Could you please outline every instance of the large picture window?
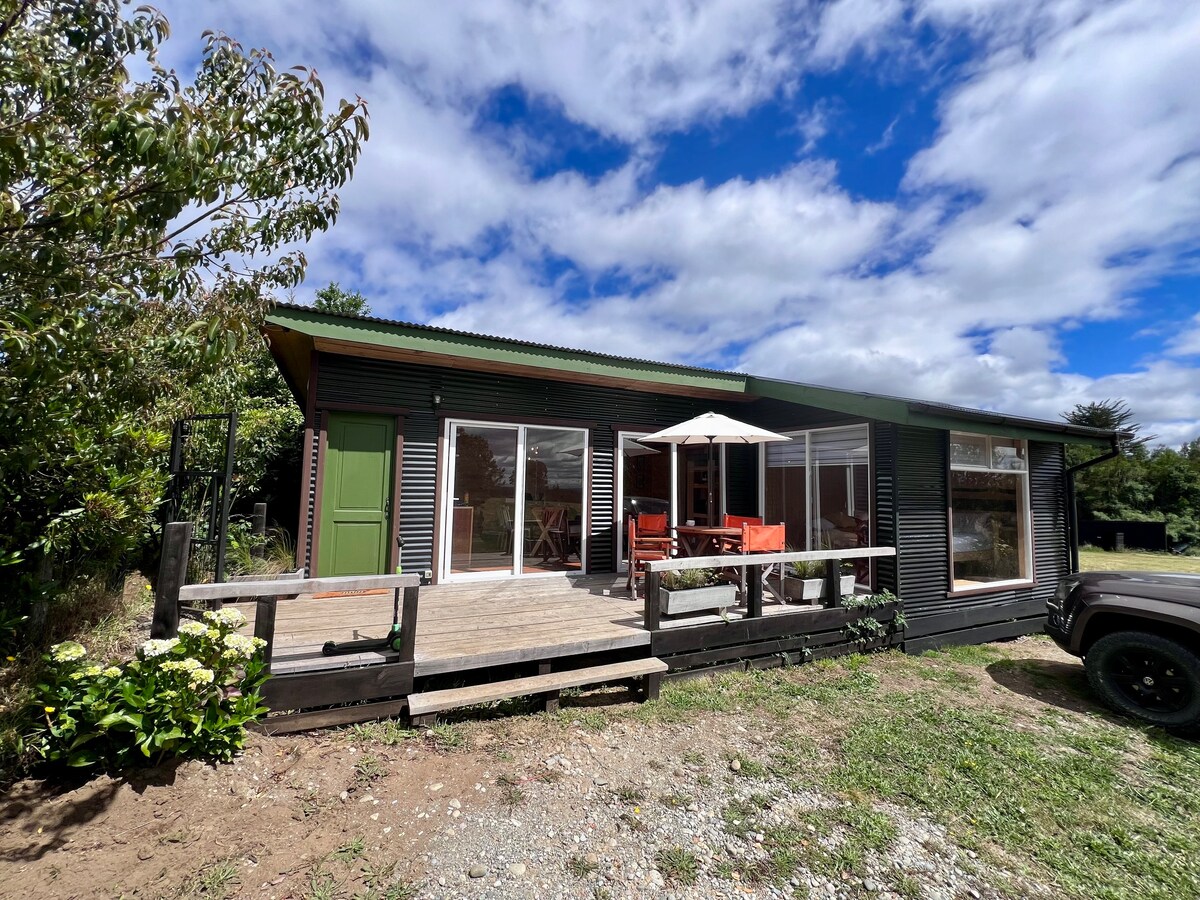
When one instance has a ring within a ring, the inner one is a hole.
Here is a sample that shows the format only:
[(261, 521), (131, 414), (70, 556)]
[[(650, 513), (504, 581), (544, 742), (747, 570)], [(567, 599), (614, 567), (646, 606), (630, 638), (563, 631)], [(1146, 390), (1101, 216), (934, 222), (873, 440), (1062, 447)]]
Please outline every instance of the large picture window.
[(965, 590), (1008, 582), (1032, 580), (1032, 557), (1026, 441), (954, 432), (950, 439), (950, 489), (952, 560), (952, 582), (954, 590)]

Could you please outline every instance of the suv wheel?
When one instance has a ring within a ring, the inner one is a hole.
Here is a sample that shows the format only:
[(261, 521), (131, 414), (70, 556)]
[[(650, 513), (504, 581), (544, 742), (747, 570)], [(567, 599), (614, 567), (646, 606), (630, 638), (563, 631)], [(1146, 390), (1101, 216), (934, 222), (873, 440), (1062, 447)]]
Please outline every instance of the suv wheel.
[(1091, 646), (1085, 659), (1085, 667), (1093, 689), (1107, 705), (1118, 711), (1164, 728), (1179, 731), (1190, 731), (1200, 726), (1200, 658), (1191, 650), (1174, 641), (1151, 633), (1124, 631), (1103, 636)]

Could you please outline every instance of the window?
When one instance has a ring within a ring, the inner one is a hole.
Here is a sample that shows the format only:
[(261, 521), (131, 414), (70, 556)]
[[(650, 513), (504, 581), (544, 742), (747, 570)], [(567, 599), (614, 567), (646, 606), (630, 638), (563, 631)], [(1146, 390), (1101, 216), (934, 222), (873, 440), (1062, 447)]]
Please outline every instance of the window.
[(952, 585), (956, 591), (1002, 583), (1032, 580), (1032, 567), (1026, 441), (970, 434), (952, 433), (950, 439), (950, 493), (952, 557)]
[[(798, 550), (851, 549), (870, 545), (870, 498), (869, 429), (867, 425), (852, 426), (787, 433), (792, 441), (766, 444), (763, 509), (767, 521), (784, 523), (788, 548)], [(863, 560), (856, 574), (859, 583), (869, 583), (869, 566)]]

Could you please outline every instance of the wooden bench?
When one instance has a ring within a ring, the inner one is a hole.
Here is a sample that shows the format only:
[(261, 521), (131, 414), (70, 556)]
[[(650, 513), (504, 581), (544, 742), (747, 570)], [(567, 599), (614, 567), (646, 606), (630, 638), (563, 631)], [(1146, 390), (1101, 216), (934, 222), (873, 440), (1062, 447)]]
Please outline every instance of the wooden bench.
[(466, 687), (410, 694), (408, 698), (408, 709), (414, 725), (432, 725), (438, 712), (515, 697), (536, 695), (545, 697), (548, 711), (557, 708), (558, 694), (562, 689), (599, 684), (633, 678), (643, 678), (643, 694), (646, 699), (656, 699), (663, 675), (668, 669), (667, 663), (655, 658), (647, 658), (623, 662), (531, 676)]

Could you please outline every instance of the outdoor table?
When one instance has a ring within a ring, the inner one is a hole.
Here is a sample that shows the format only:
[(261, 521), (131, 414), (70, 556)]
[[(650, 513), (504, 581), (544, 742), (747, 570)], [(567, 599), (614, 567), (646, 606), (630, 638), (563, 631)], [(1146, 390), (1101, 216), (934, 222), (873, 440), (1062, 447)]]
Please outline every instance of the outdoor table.
[(741, 538), (742, 531), (740, 527), (702, 526), (690, 526), (682, 525), (675, 527), (682, 555), (688, 557), (717, 555), (718, 543), (722, 538)]

